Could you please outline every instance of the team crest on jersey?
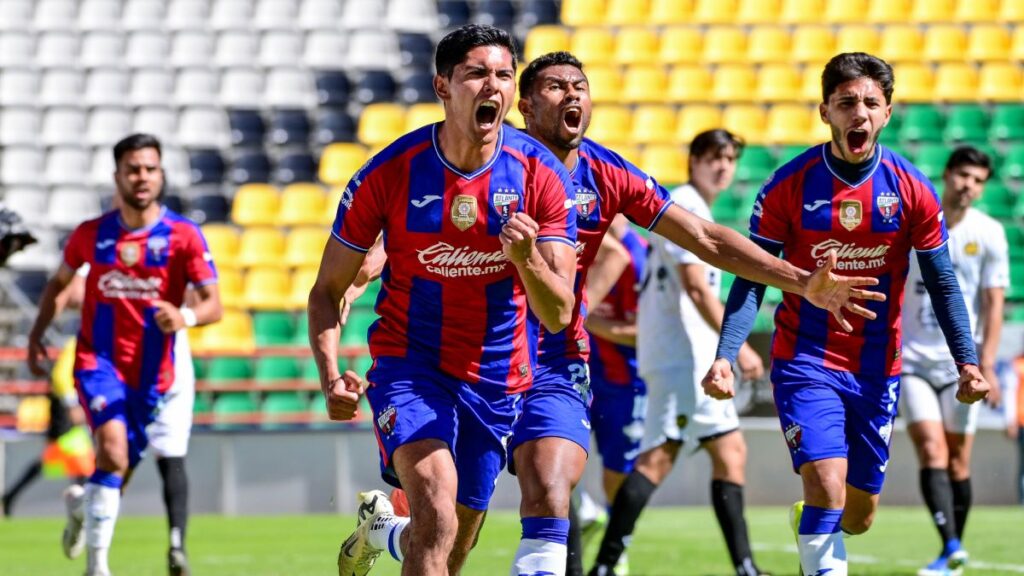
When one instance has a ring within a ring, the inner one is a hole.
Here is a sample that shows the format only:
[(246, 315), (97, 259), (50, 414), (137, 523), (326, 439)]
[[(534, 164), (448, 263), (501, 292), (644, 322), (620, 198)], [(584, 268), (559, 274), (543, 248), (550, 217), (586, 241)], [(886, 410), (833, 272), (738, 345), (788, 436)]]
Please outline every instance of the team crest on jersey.
[(965, 255), (970, 256), (976, 256), (979, 251), (979, 246), (977, 242), (972, 241), (967, 243), (964, 247), (964, 251)]
[(591, 215), (595, 213), (597, 206), (598, 197), (596, 193), (584, 188), (576, 190), (575, 199), (575, 204), (578, 211), (582, 218), (589, 219)]
[(451, 211), (451, 219), (453, 224), (462, 231), (469, 229), (476, 221), (478, 212), (476, 197), (467, 195), (457, 195), (452, 202)]
[(162, 253), (167, 248), (169, 243), (167, 238), (163, 236), (153, 236), (148, 239), (147, 244), (147, 248), (153, 255), (154, 259), (160, 259)]
[(142, 250), (139, 244), (134, 242), (127, 242), (120, 245), (119, 258), (124, 265), (130, 267), (139, 262)]
[(501, 216), (502, 220), (508, 220), (513, 213), (517, 211), (520, 197), (516, 190), (511, 188), (498, 188), (493, 195), (493, 203), (495, 208)]
[(897, 213), (900, 201), (898, 196), (894, 191), (880, 193), (876, 199), (876, 206), (880, 215), (885, 223), (889, 223)]
[(393, 405), (389, 405), (386, 409), (381, 412), (377, 417), (377, 426), (384, 435), (389, 436), (393, 433), (397, 418), (397, 413), (396, 409)]
[(791, 450), (798, 450), (801, 443), (802, 437), (802, 427), (798, 424), (794, 423), (785, 428), (784, 435), (786, 441)]
[(852, 231), (862, 223), (862, 205), (860, 201), (854, 200), (843, 200), (840, 205), (839, 221), (841, 225), (848, 230)]

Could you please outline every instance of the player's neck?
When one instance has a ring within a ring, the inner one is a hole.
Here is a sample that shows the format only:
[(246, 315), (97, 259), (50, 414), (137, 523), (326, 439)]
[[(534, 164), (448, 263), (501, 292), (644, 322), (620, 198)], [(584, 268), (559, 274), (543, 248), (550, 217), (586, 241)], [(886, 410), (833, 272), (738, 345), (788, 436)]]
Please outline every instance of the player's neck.
[(493, 142), (482, 144), (476, 143), (456, 132), (455, 128), (450, 129), (447, 121), (440, 126), (438, 133), (438, 143), (441, 153), (447, 162), (463, 173), (472, 173), (486, 164), (494, 155), (500, 137)]
[(946, 223), (947, 230), (951, 230), (965, 218), (968, 208), (962, 208), (958, 206), (948, 206), (944, 204), (943, 207), (943, 216)]
[(571, 172), (576, 168), (579, 156), (578, 151), (578, 147), (574, 148), (567, 148), (555, 145), (540, 134), (533, 131), (528, 126), (525, 132), (540, 142)]
[(138, 210), (129, 206), (122, 206), (120, 209), (120, 217), (123, 225), (133, 230), (146, 228), (154, 224), (159, 220), (161, 213), (161, 204), (154, 202), (142, 210)]
[(708, 206), (711, 206), (717, 197), (719, 192), (710, 187), (705, 187), (696, 182), (691, 180), (689, 183), (697, 192), (699, 196), (703, 199)]

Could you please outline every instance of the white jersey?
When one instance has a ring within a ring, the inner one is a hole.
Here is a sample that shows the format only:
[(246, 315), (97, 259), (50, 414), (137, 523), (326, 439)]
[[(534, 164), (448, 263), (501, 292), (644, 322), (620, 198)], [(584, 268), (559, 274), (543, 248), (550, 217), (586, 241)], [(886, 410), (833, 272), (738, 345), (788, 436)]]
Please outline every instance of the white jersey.
[[(722, 272), (699, 259), (696, 255), (657, 235), (651, 235), (650, 250), (638, 304), (637, 338), (638, 372), (642, 376), (673, 367), (691, 369), (696, 366), (705, 371), (713, 361), (719, 337), (718, 331), (706, 322), (689, 296), (685, 293), (679, 273), (679, 264), (699, 264), (705, 267), (708, 283), (716, 295), (720, 290)], [(713, 221), (709, 206), (692, 185), (687, 184), (672, 191), (671, 196), (674, 203), (705, 220)]]
[[(984, 327), (979, 324), (983, 290), (990, 288), (1006, 288), (1009, 284), (1008, 246), (1004, 229), (999, 222), (978, 210), (969, 207), (962, 221), (949, 231), (948, 247), (951, 259), (969, 315), (972, 333), (979, 342)], [(937, 386), (956, 380), (958, 372), (938, 323), (915, 256), (911, 258), (903, 311), (903, 372), (921, 375)]]

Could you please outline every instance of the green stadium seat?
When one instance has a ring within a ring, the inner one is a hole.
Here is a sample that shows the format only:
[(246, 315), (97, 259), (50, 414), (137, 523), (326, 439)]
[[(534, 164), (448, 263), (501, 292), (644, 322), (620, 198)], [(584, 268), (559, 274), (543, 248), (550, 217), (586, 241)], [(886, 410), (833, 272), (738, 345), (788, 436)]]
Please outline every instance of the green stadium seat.
[(777, 158), (776, 169), (782, 166), (807, 150), (808, 146), (804, 145), (787, 145), (781, 147)]
[(943, 138), (946, 142), (966, 142), (975, 143), (988, 142), (989, 118), (985, 109), (978, 105), (972, 104), (962, 104), (951, 107), (946, 122)]
[(240, 357), (217, 356), (210, 359), (206, 373), (206, 379), (212, 382), (227, 382), (237, 380), (246, 380), (252, 378), (253, 372), (249, 359)]
[(737, 220), (737, 213), (741, 208), (742, 196), (730, 190), (725, 190), (715, 200), (711, 207), (711, 214), (715, 221), (732, 221)]
[(949, 146), (938, 143), (929, 143), (927, 144), (922, 144), (918, 149), (913, 161), (914, 165), (926, 176), (935, 184), (940, 180), (946, 164), (950, 151)]
[(267, 393), (261, 407), (263, 415), (263, 428), (270, 429), (290, 427), (296, 423), (290, 418), (295, 414), (308, 412), (309, 406), (309, 400), (306, 392), (297, 392), (288, 391), (284, 392), (271, 392)]
[(197, 380), (206, 379), (206, 365), (204, 361), (196, 357), (192, 357), (192, 364), (194, 372), (194, 375)]
[(263, 311), (253, 313), (254, 338), (257, 346), (278, 346), (290, 344), (295, 339), (295, 319), (292, 313), (281, 311)]
[(368, 355), (362, 355), (355, 360), (354, 364), (351, 369), (364, 378), (368, 370), (372, 367), (373, 359)]
[(1001, 172), (1003, 180), (1024, 180), (1024, 143), (1017, 143), (1008, 147), (1002, 161)]
[(1024, 324), (1024, 305), (1013, 305), (1006, 308), (1004, 318), (1007, 322), (1015, 324)]
[(737, 276), (727, 272), (721, 272), (721, 283), (720, 298), (723, 303), (728, 299), (729, 292)]
[(309, 345), (308, 331), (308, 316), (305, 312), (301, 312), (297, 315), (293, 338), (291, 342), (292, 345), (307, 346)]
[(1008, 298), (1017, 301), (1024, 300), (1024, 260), (1019, 259), (1015, 260), (1011, 260), (1011, 275), (1010, 286), (1007, 294)]
[(1024, 105), (1018, 104), (1007, 104), (994, 107), (989, 134), (990, 140), (994, 140), (1003, 141), (1007, 140), (1016, 141), (1024, 140)]
[(758, 333), (766, 333), (774, 331), (774, 312), (763, 308), (758, 311), (753, 329), (753, 332)]
[(760, 184), (765, 181), (775, 168), (776, 162), (769, 148), (760, 146), (747, 146), (738, 160), (735, 177), (738, 182), (751, 182)]
[(763, 302), (770, 305), (777, 305), (781, 303), (783, 298), (783, 293), (780, 289), (773, 287), (767, 287), (765, 293)]
[(301, 371), (297, 359), (290, 357), (281, 357), (269, 356), (260, 358), (256, 361), (254, 377), (255, 380), (262, 383), (270, 383), (283, 380), (295, 380), (301, 378)]
[(904, 113), (898, 139), (902, 142), (931, 142), (941, 140), (943, 129), (943, 117), (938, 108), (928, 105), (917, 105), (907, 107)]
[(991, 216), (998, 219), (1008, 219), (1013, 217), (1016, 203), (1016, 198), (1008, 188), (1002, 183), (998, 181), (990, 181), (986, 185), (983, 193), (976, 205), (979, 209)]
[(347, 325), (344, 327), (341, 339), (342, 345), (348, 345), (361, 346), (367, 344), (367, 331), (372, 323), (377, 319), (376, 313), (369, 309), (359, 307), (355, 307), (350, 310)]
[(193, 414), (209, 414), (212, 410), (212, 403), (208, 394), (202, 393), (197, 393), (195, 396), (193, 408)]
[(252, 425), (230, 422), (231, 417), (242, 414), (258, 413), (258, 407), (250, 392), (230, 392), (220, 394), (214, 402), (212, 412), (214, 417), (213, 428), (220, 430), (234, 430), (247, 428)]
[[(317, 383), (319, 382), (319, 374), (315, 359), (311, 357), (306, 360), (302, 365), (300, 378), (305, 381)], [(344, 372), (347, 367), (347, 362), (345, 358), (339, 358), (338, 361), (339, 372)]]
[(374, 307), (378, 295), (381, 288), (381, 281), (378, 279), (368, 285), (365, 292), (360, 298), (356, 300), (355, 306), (370, 309)]
[(879, 141), (883, 144), (890, 146), (890, 147), (898, 142), (901, 128), (903, 123), (903, 114), (895, 110), (890, 117), (889, 123), (882, 131)]

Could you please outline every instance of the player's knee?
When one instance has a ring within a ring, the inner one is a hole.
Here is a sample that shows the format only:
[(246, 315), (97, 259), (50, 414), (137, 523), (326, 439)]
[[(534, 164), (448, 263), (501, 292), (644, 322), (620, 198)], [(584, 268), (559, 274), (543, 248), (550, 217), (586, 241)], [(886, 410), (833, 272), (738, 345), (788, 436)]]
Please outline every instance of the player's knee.
[(636, 461), (635, 468), (652, 482), (658, 486), (671, 471), (682, 444), (678, 442), (672, 442), (670, 441), (647, 451), (641, 454)]
[(849, 534), (854, 535), (862, 534), (868, 531), (872, 525), (875, 515), (874, 510), (864, 512), (845, 511), (842, 521), (842, 529)]
[(412, 529), (410, 547), (419, 547), (423, 549), (439, 549), (447, 552), (452, 550), (455, 541), (458, 528), (458, 522), (454, 506), (439, 506), (430, 505), (417, 508), (411, 520)]
[(103, 470), (121, 475), (125, 474), (129, 467), (129, 459), (127, 442), (115, 437), (106, 436), (100, 438), (96, 446), (96, 459), (97, 467)]
[(568, 517), (570, 496), (572, 488), (568, 479), (552, 473), (544, 473), (538, 470), (528, 474), (520, 473), (520, 482), (522, 493), (522, 501), (521, 506), (525, 516), (559, 517), (564, 518)]
[(925, 437), (920, 439), (916, 442), (918, 455), (922, 467), (929, 468), (944, 468), (948, 465), (950, 456), (945, 442), (942, 438)]
[(948, 467), (950, 478), (954, 481), (962, 481), (966, 479), (970, 476), (970, 467), (969, 460), (961, 455), (956, 456), (951, 456)]

